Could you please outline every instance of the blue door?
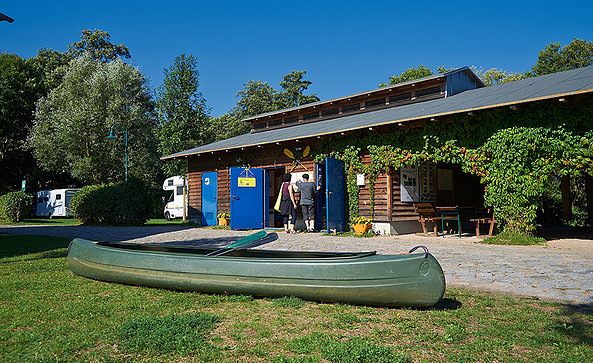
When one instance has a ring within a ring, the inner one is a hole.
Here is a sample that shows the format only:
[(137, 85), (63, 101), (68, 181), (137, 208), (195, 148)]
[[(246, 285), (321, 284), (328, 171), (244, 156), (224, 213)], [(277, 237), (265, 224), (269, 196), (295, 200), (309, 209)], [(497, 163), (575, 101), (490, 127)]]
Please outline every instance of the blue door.
[(208, 172), (202, 174), (202, 225), (207, 226), (217, 226), (217, 172)]
[(318, 230), (322, 230), (324, 225), (323, 220), (326, 211), (325, 194), (325, 178), (324, 174), (325, 170), (325, 163), (315, 163), (315, 180), (316, 186), (320, 188), (318, 193), (316, 193), (315, 208), (315, 228)]
[(343, 161), (327, 157), (326, 160), (326, 168), (325, 172), (326, 180), (326, 210), (327, 230), (328, 234), (334, 230), (338, 232), (343, 232), (347, 230), (345, 203), (345, 165)]
[(230, 168), (230, 212), (231, 216), (230, 229), (255, 229), (264, 228), (264, 189), (265, 185), (263, 169), (236, 167)]

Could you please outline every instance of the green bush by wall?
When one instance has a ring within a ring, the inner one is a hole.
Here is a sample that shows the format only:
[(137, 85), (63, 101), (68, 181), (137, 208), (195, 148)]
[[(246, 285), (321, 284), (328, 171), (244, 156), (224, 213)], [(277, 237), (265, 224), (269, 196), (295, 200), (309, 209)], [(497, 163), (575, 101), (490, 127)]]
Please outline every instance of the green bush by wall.
[(23, 219), (24, 217), (28, 216), (32, 202), (32, 196), (27, 194), (22, 191), (18, 191), (14, 192), (11, 192), (1, 196), (0, 199), (0, 219), (12, 222), (16, 222)]

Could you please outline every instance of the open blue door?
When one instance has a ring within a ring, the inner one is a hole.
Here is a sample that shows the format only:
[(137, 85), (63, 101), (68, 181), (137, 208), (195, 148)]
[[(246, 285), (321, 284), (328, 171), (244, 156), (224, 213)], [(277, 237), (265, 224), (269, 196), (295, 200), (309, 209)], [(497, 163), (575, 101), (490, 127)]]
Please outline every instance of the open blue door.
[(264, 228), (264, 189), (265, 185), (263, 169), (236, 167), (230, 168), (230, 212), (231, 216), (230, 229), (255, 229)]
[(202, 174), (202, 225), (207, 226), (217, 226), (217, 172), (208, 172)]
[(318, 193), (316, 193), (315, 207), (315, 229), (322, 230), (324, 225), (323, 220), (326, 211), (325, 194), (325, 178), (324, 174), (325, 170), (325, 164), (321, 163), (315, 163), (315, 180), (316, 186), (320, 188)]
[(328, 157), (325, 162), (326, 202), (326, 210), (327, 232), (329, 233), (334, 230), (337, 232), (343, 232), (347, 230), (345, 203), (345, 165), (343, 161)]

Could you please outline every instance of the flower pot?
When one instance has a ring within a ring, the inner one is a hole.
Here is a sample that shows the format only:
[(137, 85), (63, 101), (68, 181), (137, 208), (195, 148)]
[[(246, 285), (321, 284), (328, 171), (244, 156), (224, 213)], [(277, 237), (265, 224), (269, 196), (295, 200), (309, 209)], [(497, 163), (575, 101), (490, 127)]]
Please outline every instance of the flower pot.
[(220, 225), (224, 226), (228, 226), (230, 223), (230, 219), (226, 218), (218, 218), (219, 224)]
[(362, 235), (362, 234), (367, 232), (371, 229), (372, 225), (372, 223), (368, 223), (366, 224), (353, 224), (352, 226), (354, 230), (356, 235)]

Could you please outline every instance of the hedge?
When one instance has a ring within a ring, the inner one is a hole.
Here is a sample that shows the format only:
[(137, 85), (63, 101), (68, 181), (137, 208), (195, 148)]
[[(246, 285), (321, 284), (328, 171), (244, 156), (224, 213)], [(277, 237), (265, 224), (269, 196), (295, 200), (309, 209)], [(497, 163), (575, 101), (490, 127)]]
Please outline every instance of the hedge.
[(21, 220), (29, 214), (33, 198), (31, 195), (29, 195), (22, 191), (17, 191), (15, 192), (11, 192), (4, 195), (0, 196), (0, 219), (12, 222), (16, 222)]

